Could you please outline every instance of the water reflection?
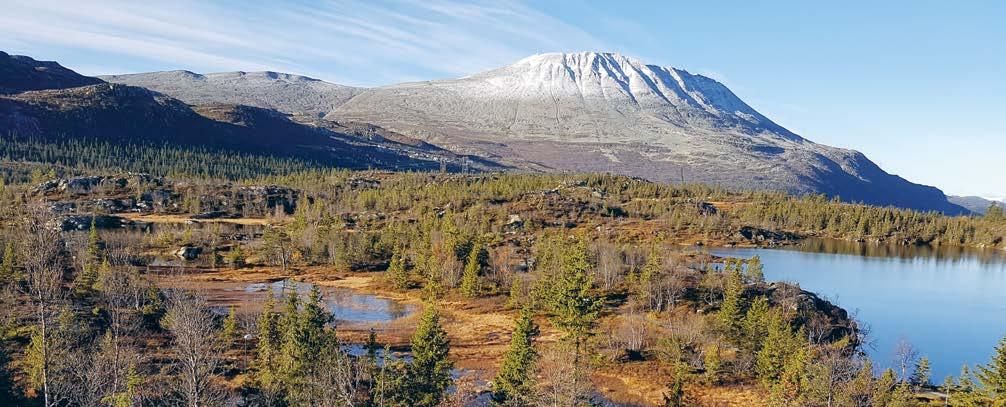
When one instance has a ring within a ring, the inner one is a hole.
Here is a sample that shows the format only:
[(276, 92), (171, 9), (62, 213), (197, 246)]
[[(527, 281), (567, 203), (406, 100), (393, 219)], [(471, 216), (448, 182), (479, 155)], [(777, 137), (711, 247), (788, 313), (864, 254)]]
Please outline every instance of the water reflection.
[[(336, 322), (383, 323), (392, 321), (409, 315), (416, 311), (416, 306), (409, 304), (404, 304), (391, 299), (368, 294), (362, 294), (352, 290), (343, 288), (323, 288), (322, 292), (324, 301), (328, 309), (332, 314)], [(290, 280), (282, 280), (271, 283), (255, 283), (247, 285), (243, 290), (250, 293), (272, 291), (274, 296), (280, 297), (289, 292), (295, 291), (302, 297), (306, 296), (315, 285), (309, 283)]]
[(1001, 263), (1006, 261), (1006, 251), (994, 249), (953, 246), (902, 245), (882, 243), (860, 242), (832, 239), (806, 239), (786, 248), (806, 252), (864, 256), (869, 257), (898, 258), (905, 259), (930, 258), (955, 261), (959, 260), (970, 261), (976, 260), (985, 263)]
[(879, 366), (890, 366), (895, 345), (903, 338), (911, 343), (932, 360), (935, 381), (939, 382), (946, 375), (958, 373), (962, 364), (986, 363), (994, 347), (1006, 332), (1006, 253), (987, 250), (935, 247), (898, 246), (836, 241), (812, 240), (799, 245), (778, 249), (712, 248), (708, 251), (716, 255), (749, 258), (758, 254), (764, 263), (766, 278), (770, 280), (797, 282), (803, 288), (820, 294), (856, 315), (859, 320), (871, 328), (872, 346), (866, 349)]

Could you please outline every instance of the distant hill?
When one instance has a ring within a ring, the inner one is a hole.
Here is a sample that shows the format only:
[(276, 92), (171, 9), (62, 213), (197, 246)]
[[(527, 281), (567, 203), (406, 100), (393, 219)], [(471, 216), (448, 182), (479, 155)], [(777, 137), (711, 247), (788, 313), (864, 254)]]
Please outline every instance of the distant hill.
[(32, 90), (69, 88), (104, 83), (99, 79), (81, 75), (54, 62), (46, 61), (38, 61), (26, 56), (10, 55), (0, 50), (0, 94), (9, 94)]
[(322, 117), (365, 89), (334, 84), (303, 76), (272, 72), (233, 72), (215, 73), (202, 75), (187, 71), (167, 71), (160, 72), (120, 75), (102, 76), (106, 81), (142, 87), (166, 94), (190, 104), (197, 105), (216, 103), (240, 104), (273, 109), (286, 113)]
[[(0, 73), (16, 73), (0, 79), (0, 83), (18, 83), (22, 91), (0, 95), (0, 134), (37, 140), (86, 139), (113, 143), (210, 147), (251, 154), (307, 159), (325, 166), (359, 169), (375, 168), (393, 170), (437, 170), (443, 162), (449, 169), (459, 169), (465, 166), (478, 170), (503, 169), (501, 165), (476, 157), (465, 157), (424, 142), (370, 124), (332, 121), (314, 117), (296, 117), (271, 109), (236, 104), (218, 103), (192, 106), (170, 96), (139, 87), (110, 83), (79, 75), (54, 63), (45, 63), (47, 75), (37, 77), (30, 83), (20, 83), (26, 74), (26, 61), (35, 61), (26, 57), (0, 58)], [(37, 88), (50, 85), (51, 89), (23, 91), (23, 88)]]
[(109, 81), (145, 86), (191, 102), (246, 103), (312, 117), (330, 108), (324, 118), (370, 123), (461, 153), (477, 155), (518, 168), (537, 171), (584, 171), (621, 173), (663, 182), (698, 182), (742, 189), (781, 190), (796, 194), (821, 193), (851, 201), (957, 214), (969, 211), (948, 201), (940, 189), (913, 183), (884, 171), (860, 152), (814, 143), (780, 126), (745, 103), (723, 84), (707, 77), (671, 67), (660, 67), (614, 53), (585, 52), (540, 54), (526, 58), (511, 65), (456, 79), (428, 81), (365, 89), (327, 85), (292, 75), (273, 73), (232, 73), (203, 75), (175, 72), (106, 76)]
[(975, 196), (948, 196), (949, 201), (955, 204), (963, 207), (977, 214), (985, 214), (988, 209), (994, 204), (1005, 209), (1006, 209), (1006, 202), (992, 200)]

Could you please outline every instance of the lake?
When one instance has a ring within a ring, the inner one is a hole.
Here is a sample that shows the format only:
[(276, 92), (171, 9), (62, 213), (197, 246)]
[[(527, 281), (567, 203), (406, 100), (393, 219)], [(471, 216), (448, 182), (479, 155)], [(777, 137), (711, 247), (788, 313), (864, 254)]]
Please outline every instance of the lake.
[(933, 382), (940, 384), (945, 376), (959, 374), (962, 364), (986, 364), (994, 348), (1006, 333), (1006, 253), (989, 250), (900, 246), (813, 239), (793, 246), (779, 249), (735, 248), (707, 248), (708, 252), (716, 255), (749, 258), (759, 254), (762, 259), (767, 280), (799, 283), (802, 288), (819, 294), (847, 310), (870, 329), (868, 352), (876, 365), (886, 367), (892, 365), (894, 349), (900, 340), (905, 339), (933, 362)]

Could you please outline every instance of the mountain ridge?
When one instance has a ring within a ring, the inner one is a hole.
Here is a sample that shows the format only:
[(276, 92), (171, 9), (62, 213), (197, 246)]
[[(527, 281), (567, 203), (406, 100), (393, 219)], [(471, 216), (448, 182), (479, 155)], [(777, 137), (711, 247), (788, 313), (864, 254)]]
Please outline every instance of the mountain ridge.
[[(328, 104), (328, 112), (297, 96), (304, 86), (277, 86), (291, 83), (284, 79), (254, 78), (266, 85), (250, 84), (252, 90), (267, 89), (279, 95), (252, 102), (267, 106), (281, 99), (290, 113), (339, 121), (371, 123), (463, 154), (490, 157), (504, 165), (524, 170), (614, 172), (662, 182), (698, 182), (738, 189), (782, 190), (796, 194), (821, 193), (850, 201), (959, 214), (969, 211), (948, 201), (940, 189), (912, 183), (882, 170), (860, 152), (817, 144), (782, 127), (753, 108), (716, 80), (675, 68), (653, 65), (614, 53), (581, 52), (537, 54), (509, 65), (454, 79), (411, 82), (372, 88), (355, 88)], [(155, 75), (143, 74), (149, 82), (144, 85), (175, 96), (217, 102), (233, 102), (232, 96), (196, 87), (172, 91)], [(105, 79), (144, 86), (127, 76), (109, 76)], [(297, 105), (312, 105), (312, 109), (297, 111)]]

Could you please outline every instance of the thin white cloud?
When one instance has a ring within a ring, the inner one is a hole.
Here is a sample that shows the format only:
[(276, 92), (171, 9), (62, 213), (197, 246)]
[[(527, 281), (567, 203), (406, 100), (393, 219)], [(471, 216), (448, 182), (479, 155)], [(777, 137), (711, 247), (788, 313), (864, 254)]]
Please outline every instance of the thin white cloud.
[(159, 2), (53, 0), (47, 1), (3, 0), (5, 12), (0, 15), (0, 46), (19, 48), (8, 51), (60, 49), (80, 50), (72, 60), (60, 60), (69, 66), (94, 67), (157, 65), (150, 61), (161, 61), (164, 69), (189, 69), (194, 71), (255, 70), (290, 71), (337, 82), (361, 85), (388, 84), (416, 78), (462, 76), (509, 63), (536, 52), (601, 49), (603, 44), (586, 32), (520, 2), (431, 0), (423, 1), (365, 1), (355, 0), (303, 3), (249, 3), (227, 4), (186, 0)]

